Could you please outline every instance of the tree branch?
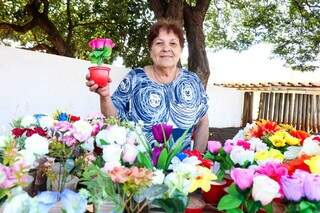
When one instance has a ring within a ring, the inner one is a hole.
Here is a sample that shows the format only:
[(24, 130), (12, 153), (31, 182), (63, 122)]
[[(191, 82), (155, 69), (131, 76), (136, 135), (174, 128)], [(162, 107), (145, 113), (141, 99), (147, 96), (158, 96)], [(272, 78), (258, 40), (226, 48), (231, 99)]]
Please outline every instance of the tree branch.
[(207, 9), (208, 10), (210, 3), (211, 0), (197, 0), (197, 2), (195, 8), (196, 10), (202, 13), (206, 13)]
[(72, 22), (70, 7), (70, 1), (72, 0), (67, 0), (67, 14), (68, 28), (68, 32), (66, 41), (69, 45), (71, 42), (71, 41), (73, 34), (73, 30), (74, 26)]
[(58, 54), (58, 51), (54, 48), (48, 45), (44, 44), (37, 44), (36, 46), (29, 48), (22, 48), (25, 49), (35, 51), (45, 51), (46, 53), (57, 54)]
[(182, 20), (183, 16), (183, 7), (184, 1), (180, 0), (171, 0), (166, 11), (165, 17), (169, 17), (176, 20)]
[(37, 23), (33, 18), (31, 21), (23, 25), (19, 25), (8, 23), (2, 22), (4, 23), (0, 23), (0, 29), (7, 30), (12, 30), (16, 32), (23, 33), (25, 33), (34, 28), (37, 24)]
[(157, 18), (165, 17), (165, 13), (168, 5), (169, 4), (164, 1), (166, 0), (148, 0), (149, 3), (154, 13), (156, 18), (159, 19)]

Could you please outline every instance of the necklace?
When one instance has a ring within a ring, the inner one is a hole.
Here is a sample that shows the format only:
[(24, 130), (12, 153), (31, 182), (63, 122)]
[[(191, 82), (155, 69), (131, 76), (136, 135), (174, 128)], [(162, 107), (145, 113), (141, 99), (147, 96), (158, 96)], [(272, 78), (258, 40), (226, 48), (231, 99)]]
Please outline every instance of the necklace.
[(154, 67), (153, 65), (152, 68), (152, 74), (155, 80), (159, 83), (163, 84), (170, 83), (175, 80), (178, 74), (180, 69), (177, 67), (174, 74), (172, 79), (169, 79), (169, 81), (167, 80), (159, 79), (161, 78), (157, 77), (155, 68)]

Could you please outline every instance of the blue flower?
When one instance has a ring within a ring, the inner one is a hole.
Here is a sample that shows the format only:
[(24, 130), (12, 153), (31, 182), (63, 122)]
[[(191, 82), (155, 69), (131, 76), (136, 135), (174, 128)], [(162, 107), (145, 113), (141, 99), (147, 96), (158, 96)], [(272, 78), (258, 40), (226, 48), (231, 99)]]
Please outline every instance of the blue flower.
[(180, 152), (182, 153), (180, 153), (176, 155), (179, 159), (181, 161), (187, 157), (188, 157), (188, 155), (184, 153)]
[(68, 121), (68, 117), (67, 113), (60, 113), (58, 116), (58, 121)]
[(58, 202), (60, 194), (59, 192), (45, 191), (37, 195), (35, 198), (37, 200), (38, 204), (38, 208), (39, 212), (47, 212)]
[(82, 213), (86, 211), (87, 204), (87, 200), (78, 193), (75, 192), (68, 189), (65, 189), (61, 194), (61, 202), (63, 205), (67, 213)]

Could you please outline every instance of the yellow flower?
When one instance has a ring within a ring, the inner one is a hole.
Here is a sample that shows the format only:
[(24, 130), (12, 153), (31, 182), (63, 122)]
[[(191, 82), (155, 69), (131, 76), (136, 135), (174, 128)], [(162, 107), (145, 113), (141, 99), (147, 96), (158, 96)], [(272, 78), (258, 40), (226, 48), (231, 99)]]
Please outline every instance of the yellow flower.
[(309, 167), (309, 168), (311, 172), (311, 173), (315, 174), (320, 175), (320, 156), (315, 156), (309, 159), (304, 161)]
[(288, 133), (287, 132), (286, 138), (286, 142), (287, 144), (292, 146), (296, 145), (300, 145), (300, 139), (297, 138), (292, 136)]
[(261, 163), (267, 160), (276, 160), (280, 162), (282, 162), (284, 160), (284, 156), (279, 150), (273, 149), (268, 150), (270, 151), (260, 151), (255, 153), (255, 159), (257, 162), (261, 162)]
[(280, 127), (284, 130), (288, 132), (290, 132), (296, 130), (292, 125), (288, 124), (279, 124)]
[(286, 144), (286, 136), (287, 132), (280, 130), (282, 131), (277, 131), (274, 135), (270, 136), (269, 139), (275, 147), (284, 147)]
[(191, 180), (191, 185), (188, 191), (191, 192), (195, 191), (196, 189), (200, 188), (204, 191), (207, 192), (210, 190), (211, 186), (211, 181), (215, 180), (217, 179), (216, 175), (213, 174), (210, 169), (206, 168), (207, 167), (198, 166), (197, 169), (195, 177)]

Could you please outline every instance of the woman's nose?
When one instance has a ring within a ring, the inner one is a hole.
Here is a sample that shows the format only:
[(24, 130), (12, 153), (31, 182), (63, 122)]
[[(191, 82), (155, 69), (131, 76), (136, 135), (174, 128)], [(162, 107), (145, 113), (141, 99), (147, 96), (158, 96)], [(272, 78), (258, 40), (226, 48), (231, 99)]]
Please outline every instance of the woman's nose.
[(166, 52), (171, 51), (172, 51), (172, 50), (169, 44), (164, 44), (162, 50)]

